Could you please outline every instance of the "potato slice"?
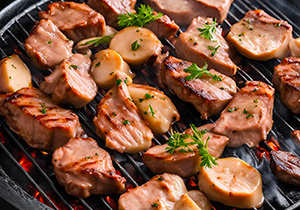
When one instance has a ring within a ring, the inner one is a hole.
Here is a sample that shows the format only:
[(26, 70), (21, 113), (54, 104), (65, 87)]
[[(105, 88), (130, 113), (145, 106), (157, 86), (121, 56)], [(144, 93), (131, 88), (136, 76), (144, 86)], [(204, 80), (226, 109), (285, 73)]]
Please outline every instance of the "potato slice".
[(109, 49), (107, 49), (99, 52), (95, 55), (95, 59), (92, 64), (91, 73), (92, 76), (97, 84), (101, 89), (108, 90), (116, 84), (117, 76), (117, 74), (122, 72), (127, 78), (128, 76), (128, 80), (127, 84), (131, 84), (132, 82), (132, 77), (136, 76), (131, 71), (129, 66), (122, 58), (118, 53), (113, 50)]
[(0, 92), (14, 92), (24, 87), (32, 87), (31, 75), (30, 71), (26, 65), (18, 56), (19, 55), (12, 55), (0, 61)]
[(296, 38), (298, 39), (291, 39), (291, 41), (289, 43), (289, 47), (291, 52), (291, 56), (300, 57), (300, 38)]
[(251, 166), (245, 162), (237, 158), (222, 158), (217, 160), (218, 164), (219, 165), (215, 165), (211, 168), (201, 168), (199, 175), (199, 187), (207, 196), (211, 200), (219, 202), (229, 206), (240, 208), (248, 208), (259, 207), (263, 204), (264, 198), (262, 190), (262, 181), (261, 174), (255, 169)]
[(140, 65), (146, 62), (153, 63), (160, 54), (163, 46), (159, 40), (154, 33), (149, 30), (145, 28), (135, 27), (127, 27), (116, 34), (112, 40), (111, 40), (109, 48), (114, 50), (119, 53), (126, 62), (131, 65)]
[(179, 201), (177, 201), (175, 205), (173, 210), (211, 210), (212, 208), (212, 206), (210, 202), (203, 193), (198, 190), (192, 190), (182, 196)]
[(159, 134), (164, 133), (169, 130), (170, 127), (173, 122), (179, 120), (180, 117), (176, 108), (170, 99), (162, 92), (152, 87), (141, 85), (133, 84), (128, 86), (128, 89), (132, 99), (138, 108), (140, 112), (144, 119), (148, 122), (151, 129), (155, 134)]

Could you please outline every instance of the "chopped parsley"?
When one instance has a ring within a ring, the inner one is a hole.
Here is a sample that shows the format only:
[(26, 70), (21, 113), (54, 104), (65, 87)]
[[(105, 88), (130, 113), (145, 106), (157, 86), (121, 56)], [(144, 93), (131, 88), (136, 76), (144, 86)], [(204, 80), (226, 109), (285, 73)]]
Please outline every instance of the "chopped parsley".
[(128, 78), (126, 78), (124, 82), (127, 86), (127, 84)]
[(136, 51), (141, 45), (142, 44), (139, 44), (137, 40), (131, 44), (131, 47), (132, 51)]
[(128, 99), (132, 102), (134, 102), (133, 99), (132, 99), (128, 97)]
[(94, 66), (99, 67), (101, 63), (99, 62)]
[(9, 56), (7, 57), (10, 59), (13, 57)]
[(78, 66), (76, 65), (70, 65), (70, 67), (68, 68), (73, 69), (78, 69)]
[(160, 205), (157, 203), (155, 203), (151, 205), (151, 207), (156, 208)]
[(245, 114), (249, 112), (245, 109), (247, 108), (244, 108), (243, 113), (245, 113)]
[(146, 99), (149, 99), (154, 98), (154, 95), (150, 95), (149, 93), (146, 93), (145, 96)]
[(123, 123), (123, 125), (125, 125), (129, 124), (130, 126), (130, 122), (128, 120), (124, 120)]
[(258, 101), (258, 99), (253, 100), (254, 103), (257, 103)]
[(115, 116), (116, 116), (118, 115), (114, 112), (111, 113)]
[(159, 181), (163, 181), (164, 180), (163, 177), (160, 176), (158, 179)]
[(119, 86), (121, 84), (122, 80), (121, 79), (117, 79), (116, 81), (116, 85)]
[(153, 115), (155, 114), (151, 105), (149, 103), (149, 106), (148, 106), (150, 110), (151, 114), (151, 116), (155, 116)]
[(52, 41), (48, 41), (48, 44), (54, 43)]
[(230, 107), (228, 110), (228, 112), (232, 112), (237, 110), (237, 107), (235, 107), (231, 109)]
[(9, 77), (10, 81), (12, 77), (10, 75)]
[(259, 89), (256, 88), (254, 88), (253, 92), (255, 92)]
[(11, 64), (11, 65), (15, 70), (17, 67), (15, 65)]
[(115, 72), (110, 72), (110, 75), (113, 75), (114, 73)]
[(210, 23), (205, 23), (203, 28), (197, 28), (201, 33), (200, 32), (199, 36), (204, 38), (206, 39), (209, 39), (210, 41), (215, 42), (217, 41), (217, 38), (215, 36), (217, 24), (216, 19), (217, 21), (216, 17), (213, 22), (209, 24)]
[(220, 45), (215, 46), (217, 47), (209, 46), (208, 45), (208, 49), (213, 51), (211, 54), (211, 56), (214, 56), (217, 52), (218, 48), (219, 50)]
[(43, 114), (46, 114), (46, 104), (45, 103), (41, 103), (42, 110), (41, 108), (40, 112)]
[(281, 25), (281, 23), (277, 23), (276, 25), (275, 23), (275, 27), (280, 27)]
[(250, 114), (246, 116), (246, 119), (249, 119), (251, 117), (255, 117), (251, 114)]
[(96, 156), (98, 156), (98, 153), (95, 153)]

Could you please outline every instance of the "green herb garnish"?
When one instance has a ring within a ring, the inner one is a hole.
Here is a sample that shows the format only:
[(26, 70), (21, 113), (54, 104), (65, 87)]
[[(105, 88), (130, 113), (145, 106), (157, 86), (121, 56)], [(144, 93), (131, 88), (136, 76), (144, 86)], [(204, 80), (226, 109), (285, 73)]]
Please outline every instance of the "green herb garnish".
[(157, 203), (155, 203), (151, 205), (151, 207), (156, 208), (160, 205)]
[(127, 120), (126, 119), (123, 123), (123, 125), (129, 124), (130, 126), (130, 122)]
[(213, 42), (216, 42), (217, 40), (215, 36), (217, 24), (216, 21), (217, 19), (215, 18), (213, 22), (209, 24), (210, 23), (205, 23), (203, 28), (196, 28), (201, 32), (199, 36), (204, 38), (207, 39), (208, 39)]
[(198, 78), (201, 78), (203, 74), (205, 74), (213, 78), (213, 80), (218, 81), (222, 81), (222, 78), (218, 76), (215, 73), (214, 75), (209, 72), (207, 62), (201, 69), (197, 64), (193, 63), (192, 65), (185, 69), (183, 70), (186, 72), (191, 74), (184, 79), (188, 81)]
[(94, 47), (97, 47), (102, 44), (104, 45), (108, 45), (113, 37), (114, 37), (115, 34), (111, 34), (113, 35), (99, 37), (88, 41), (80, 45), (81, 46), (94, 44)]
[(155, 116), (153, 115), (155, 114), (151, 105), (149, 103), (149, 106), (148, 106), (150, 110), (151, 114), (151, 116)]
[(217, 52), (218, 48), (219, 50), (220, 45), (215, 46), (217, 47), (209, 46), (208, 47), (209, 50), (213, 50), (213, 53), (212, 51), (211, 56), (214, 56)]
[(99, 62), (94, 66), (99, 67), (101, 63)]
[(249, 119), (251, 117), (255, 117), (251, 114), (247, 116), (246, 115), (246, 119)]
[(76, 65), (70, 65), (70, 67), (68, 68), (73, 69), (78, 69), (78, 66)]
[(121, 79), (117, 79), (116, 81), (116, 85), (119, 86), (121, 84), (122, 80)]
[(139, 44), (137, 40), (136, 41), (132, 43), (131, 47), (132, 51), (136, 51), (141, 45), (142, 44)]

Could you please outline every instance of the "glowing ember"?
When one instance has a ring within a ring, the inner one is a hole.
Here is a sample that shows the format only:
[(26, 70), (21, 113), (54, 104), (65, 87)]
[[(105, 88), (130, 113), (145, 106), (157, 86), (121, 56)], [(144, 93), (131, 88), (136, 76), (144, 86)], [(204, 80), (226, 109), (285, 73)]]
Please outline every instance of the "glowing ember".
[(22, 156), (19, 162), (19, 163), (25, 170), (25, 171), (29, 172), (31, 169), (33, 165), (32, 164), (25, 154), (22, 153)]
[(197, 183), (192, 179), (189, 180), (189, 185), (192, 187), (196, 187), (197, 185)]
[(43, 153), (41, 154), (48, 155), (48, 152), (42, 151), (39, 152)]
[(117, 205), (116, 201), (108, 196), (106, 196), (105, 199), (108, 203), (112, 209), (117, 210), (118, 208), (117, 209)]
[(41, 195), (37, 190), (34, 196), (37, 200), (43, 203), (44, 203), (43, 197)]

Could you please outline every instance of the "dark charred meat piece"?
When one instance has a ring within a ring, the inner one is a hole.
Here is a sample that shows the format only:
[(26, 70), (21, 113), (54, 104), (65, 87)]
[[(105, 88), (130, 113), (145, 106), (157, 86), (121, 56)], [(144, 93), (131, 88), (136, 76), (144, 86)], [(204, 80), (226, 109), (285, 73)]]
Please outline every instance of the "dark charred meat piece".
[(273, 150), (269, 153), (271, 153), (270, 166), (272, 171), (277, 178), (286, 183), (292, 184), (293, 185), (300, 186), (300, 159), (296, 156), (291, 153), (292, 152), (278, 151)]
[(99, 12), (105, 17), (107, 24), (116, 28), (118, 28), (118, 23), (117, 25), (118, 20), (117, 18), (120, 14), (135, 13), (134, 6), (135, 8), (136, 0), (88, 0), (88, 5), (94, 9)]
[[(161, 38), (166, 38), (170, 39), (175, 36), (180, 27), (166, 15), (161, 16), (163, 17), (157, 19), (153, 22), (146, 25), (145, 27), (151, 30), (158, 38), (163, 39)], [(152, 12), (156, 15), (158, 14), (156, 12)]]
[(235, 75), (238, 67), (235, 64), (230, 58), (234, 58), (234, 51), (230, 48), (228, 44), (222, 35), (222, 27), (216, 27), (216, 32), (214, 35), (214, 41), (213, 41), (202, 36), (200, 36), (201, 32), (200, 33), (199, 28), (206, 28), (203, 26), (207, 23), (212, 24), (213, 20), (210, 18), (196, 17), (198, 18), (194, 18), (191, 24), (185, 32), (180, 34), (177, 42), (175, 46), (178, 57), (198, 64), (199, 66), (203, 66), (206, 62), (210, 68), (229, 76)]
[(70, 57), (72, 55), (72, 51), (73, 41), (67, 39), (63, 33), (58, 29), (56, 25), (54, 25), (52, 21), (43, 19), (36, 23), (31, 32), (29, 36), (25, 41), (24, 45), (26, 50), (26, 52), (33, 62), (39, 69), (44, 70), (54, 69), (60, 62), (66, 58)]
[(227, 106), (221, 114), (220, 118), (215, 122), (215, 128), (212, 129), (212, 131), (229, 137), (229, 142), (228, 146), (233, 147), (238, 147), (244, 144), (248, 144), (251, 148), (256, 145), (261, 141), (266, 139), (267, 135), (271, 129), (273, 124), (272, 115), (273, 117), (274, 90), (272, 87), (262, 82), (256, 81), (252, 81), (250, 82), (246, 82), (246, 86), (241, 89), (235, 95), (233, 99)]
[(75, 42), (92, 37), (102, 36), (104, 34), (106, 23), (105, 25), (105, 20), (103, 16), (85, 4), (81, 4), (73, 2), (54, 2), (56, 3), (49, 4), (46, 10), (47, 11), (39, 12), (40, 19), (47, 19), (51, 20), (67, 37), (71, 39)]
[(64, 109), (55, 104), (50, 98), (39, 90), (32, 88), (23, 88), (11, 94), (4, 95), (0, 95), (0, 114), (6, 117), (6, 121), (10, 128), (19, 135), (32, 147), (49, 151), (53, 151), (57, 148), (65, 144), (71, 138), (80, 136), (83, 132), (77, 115), (73, 111)]
[(68, 143), (61, 147), (54, 152), (52, 160), (56, 177), (59, 183), (65, 187), (67, 193), (74, 196), (86, 198), (93, 194), (100, 194), (121, 193), (125, 191), (125, 178), (117, 174), (113, 166), (111, 158), (108, 152), (99, 147), (94, 139), (90, 138), (71, 138)]
[(117, 151), (121, 153), (125, 152), (128, 153), (137, 153), (149, 148), (151, 144), (153, 136), (152, 132), (139, 112), (135, 104), (131, 100), (129, 92), (127, 87), (125, 83), (119, 79), (120, 84), (115, 85), (102, 99), (100, 103), (97, 107), (97, 114), (94, 120), (96, 131), (99, 136), (104, 139), (106, 143), (106, 147)]
[(68, 104), (72, 105), (76, 108), (82, 108), (94, 98), (97, 93), (98, 88), (96, 84), (88, 72), (90, 68), (91, 64), (91, 60), (85, 56), (81, 54), (75, 54), (71, 57), (66, 59), (59, 65), (55, 69), (51, 75), (45, 78), (45, 82), (44, 80), (40, 85), (40, 89), (44, 92), (52, 96), (53, 100), (57, 103), (62, 104)]
[(164, 61), (162, 65), (161, 74), (161, 78), (163, 83), (169, 88), (180, 98), (184, 101), (189, 102), (200, 112), (203, 119), (220, 113), (227, 104), (232, 100), (233, 96), (236, 92), (236, 86), (235, 82), (231, 78), (224, 75), (214, 70), (208, 70), (212, 75), (216, 75), (220, 77), (223, 81), (216, 81), (211, 77), (205, 74), (203, 74), (201, 78), (194, 79), (189, 81), (185, 78), (191, 74), (187, 73), (183, 70), (191, 66), (191, 62), (184, 61), (171, 56), (168, 56)]
[(215, 17), (221, 23), (227, 16), (228, 11), (233, 1), (234, 0), (221, 0), (223, 1), (217, 0), (145, 0), (144, 2), (152, 7), (156, 11), (161, 12), (169, 16), (173, 20), (180, 25), (186, 26), (190, 24), (193, 18), (200, 16), (205, 17)]
[(274, 74), (273, 79), (272, 81), (277, 90), (280, 92), (281, 98), (282, 103), (295, 114), (300, 114), (300, 58), (292, 57), (287, 57), (289, 58), (284, 58), (281, 63), (274, 68)]
[(299, 146), (300, 146), (300, 131), (299, 130), (295, 130), (291, 133), (291, 137), (292, 139), (295, 143), (296, 144)]

